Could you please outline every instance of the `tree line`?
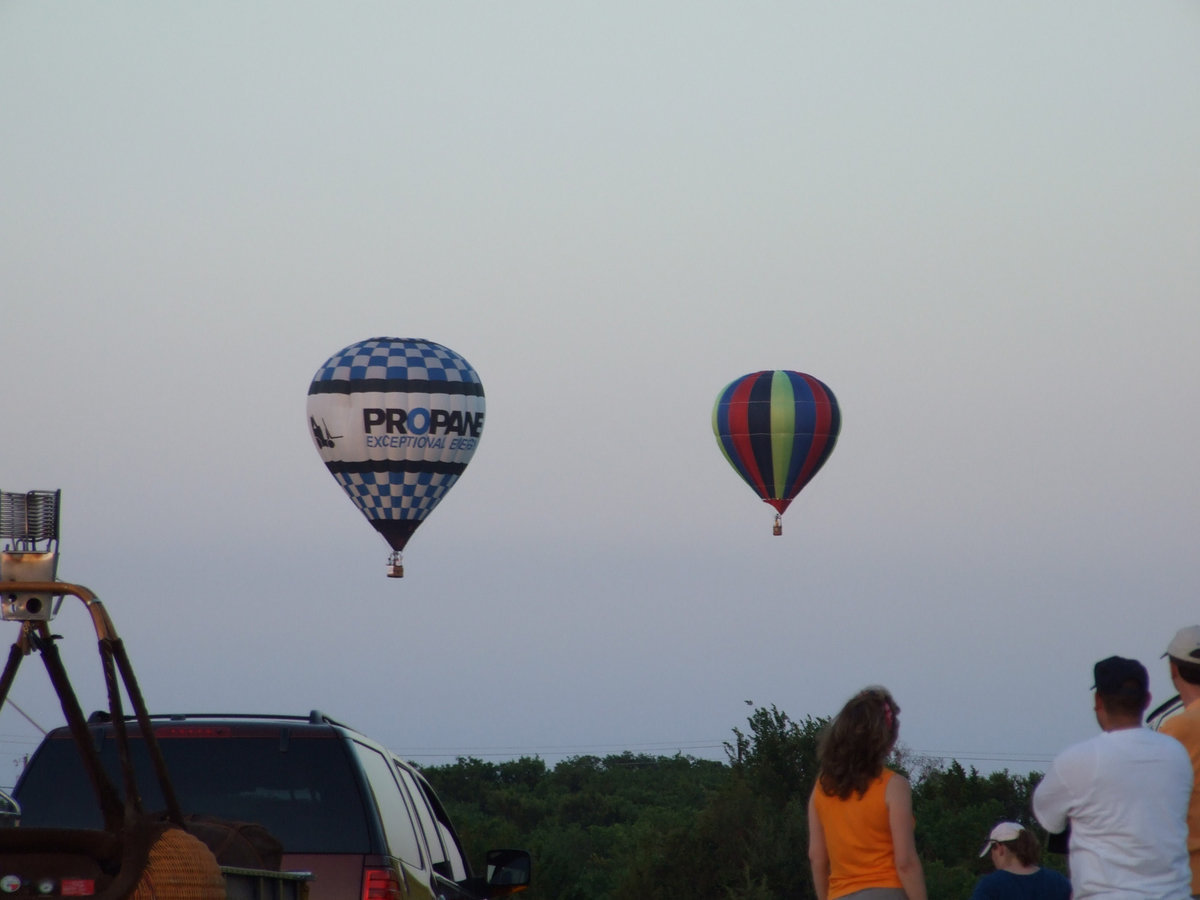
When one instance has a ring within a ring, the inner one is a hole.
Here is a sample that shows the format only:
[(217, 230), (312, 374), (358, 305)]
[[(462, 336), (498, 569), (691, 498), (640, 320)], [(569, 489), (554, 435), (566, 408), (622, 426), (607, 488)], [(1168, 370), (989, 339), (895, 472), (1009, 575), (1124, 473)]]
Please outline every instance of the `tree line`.
[[(534, 859), (534, 882), (525, 895), (530, 900), (675, 900), (684, 895), (702, 900), (768, 900), (815, 897), (807, 857), (807, 801), (817, 776), (817, 741), (828, 719), (808, 717), (796, 722), (774, 706), (754, 710), (746, 731), (735, 728), (725, 747), (727, 762), (629, 753), (571, 757), (550, 768), (538, 757), (492, 764), (472, 757), (422, 769), (447, 807), (473, 865), (479, 867), (488, 848), (512, 847), (530, 850)], [(959, 764), (912, 757), (901, 747), (889, 763), (912, 781), (917, 840), (931, 900), (965, 900), (990, 865), (977, 854), (993, 824), (1003, 820), (1022, 822), (1043, 836), (1030, 815), (1030, 798), (1041, 774), (980, 773)], [(1045, 864), (1065, 871), (1065, 858), (1047, 855)]]

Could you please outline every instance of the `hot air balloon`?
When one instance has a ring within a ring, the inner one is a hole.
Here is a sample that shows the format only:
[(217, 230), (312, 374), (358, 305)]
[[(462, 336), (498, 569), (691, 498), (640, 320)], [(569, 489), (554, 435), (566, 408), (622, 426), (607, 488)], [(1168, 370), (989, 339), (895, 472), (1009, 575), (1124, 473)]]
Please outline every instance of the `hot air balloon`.
[(799, 492), (823, 466), (835, 446), (841, 423), (840, 411), (834, 394), (824, 383), (807, 374), (785, 370), (765, 370), (743, 376), (730, 383), (719, 394), (712, 412), (712, 426), (719, 446), (730, 464), (761, 498), (776, 509), (774, 535), (782, 534), (782, 515)]
[(388, 576), (403, 577), (402, 552), (410, 538), (462, 474), (477, 448), (484, 423), (485, 399), (481, 380), (472, 366), (459, 354), (442, 345), (422, 339), (379, 337), (357, 342), (333, 354), (317, 371), (308, 389), (307, 412), (313, 441), (327, 468), (361, 512), (392, 548)]

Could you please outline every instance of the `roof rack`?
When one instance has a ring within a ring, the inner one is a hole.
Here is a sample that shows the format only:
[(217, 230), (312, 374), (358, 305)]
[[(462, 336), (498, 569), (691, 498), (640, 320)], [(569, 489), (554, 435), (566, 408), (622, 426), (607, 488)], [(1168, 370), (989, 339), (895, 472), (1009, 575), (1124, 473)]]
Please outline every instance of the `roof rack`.
[[(166, 713), (150, 714), (146, 717), (152, 720), (163, 720), (180, 721), (200, 719), (245, 720), (262, 720), (292, 722), (303, 722), (316, 725), (326, 724), (361, 733), (351, 726), (329, 716), (320, 710), (314, 709), (307, 715), (296, 715), (269, 713), (264, 714), (244, 713)], [(100, 724), (112, 721), (111, 713), (106, 710), (95, 710), (86, 719), (89, 724)], [(127, 715), (123, 719), (134, 720), (137, 716)]]

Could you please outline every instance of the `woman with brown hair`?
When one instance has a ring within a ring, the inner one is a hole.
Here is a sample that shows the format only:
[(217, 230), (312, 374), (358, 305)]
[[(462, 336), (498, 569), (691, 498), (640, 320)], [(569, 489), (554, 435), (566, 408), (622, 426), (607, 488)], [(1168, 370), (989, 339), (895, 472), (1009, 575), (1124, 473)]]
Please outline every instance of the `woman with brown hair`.
[(989, 854), (996, 871), (983, 876), (977, 883), (970, 900), (1070, 900), (1072, 889), (1068, 879), (1058, 872), (1040, 867), (1041, 849), (1039, 842), (1030, 830), (1016, 822), (1001, 822), (993, 828), (980, 856)]
[(899, 707), (886, 688), (875, 686), (864, 689), (848, 701), (823, 734), (818, 749), (819, 775), (808, 805), (809, 855), (818, 900), (835, 900), (852, 897), (856, 900), (927, 900), (923, 872), (915, 847), (910, 785), (905, 778), (883, 765), (899, 734)]

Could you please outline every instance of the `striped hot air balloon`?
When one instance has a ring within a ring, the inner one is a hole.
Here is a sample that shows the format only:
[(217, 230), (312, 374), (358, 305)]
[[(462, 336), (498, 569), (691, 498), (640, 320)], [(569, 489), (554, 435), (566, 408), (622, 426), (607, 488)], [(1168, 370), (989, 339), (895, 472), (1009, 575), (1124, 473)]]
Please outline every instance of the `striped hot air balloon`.
[(782, 533), (781, 516), (798, 493), (823, 466), (835, 446), (841, 423), (840, 411), (834, 394), (824, 383), (807, 374), (786, 370), (764, 370), (743, 376), (730, 383), (719, 394), (712, 412), (712, 425), (718, 444), (729, 463), (763, 500), (776, 509), (775, 534)]
[(477, 372), (462, 356), (446, 347), (428, 340), (381, 337), (360, 341), (337, 352), (320, 367), (309, 386), (307, 408), (310, 430), (319, 454), (336, 481), (392, 549), (389, 574), (397, 578), (404, 574), (399, 555), (412, 535), (458, 479), (473, 456), (481, 436), (485, 410), (484, 390)]

